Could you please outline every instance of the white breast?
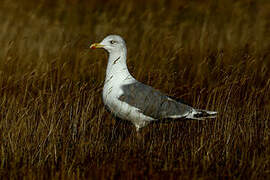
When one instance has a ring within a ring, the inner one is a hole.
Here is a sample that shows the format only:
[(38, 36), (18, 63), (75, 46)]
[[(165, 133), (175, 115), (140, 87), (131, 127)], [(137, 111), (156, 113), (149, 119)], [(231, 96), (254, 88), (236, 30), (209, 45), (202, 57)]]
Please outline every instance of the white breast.
[(136, 83), (137, 81), (132, 77), (127, 68), (126, 63), (126, 51), (125, 51), (114, 54), (110, 54), (106, 72), (106, 76), (102, 94), (104, 103), (113, 114), (124, 120), (129, 120), (135, 125), (137, 129), (146, 125), (151, 121), (154, 120), (152, 117), (146, 116), (140, 112), (140, 110), (124, 102), (119, 100), (119, 98), (123, 93), (122, 86), (127, 84)]

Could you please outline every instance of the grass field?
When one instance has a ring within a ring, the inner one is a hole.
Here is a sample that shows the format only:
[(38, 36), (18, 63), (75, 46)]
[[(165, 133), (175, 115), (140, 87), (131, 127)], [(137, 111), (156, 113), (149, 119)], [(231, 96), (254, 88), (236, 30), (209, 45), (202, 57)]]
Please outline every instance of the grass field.
[[(146, 1), (94, 0), (43, 0), (38, 2), (33, 0), (2, 0), (0, 6), (0, 176), (7, 178), (19, 178), (36, 179), (59, 178), (125, 179), (173, 179), (179, 177), (183, 179), (257, 179), (270, 178), (270, 0), (264, 0), (229, 0), (223, 1), (207, 0), (203, 1), (173, 0)], [(134, 126), (127, 122), (119, 122), (104, 108), (101, 96), (107, 61), (107, 54), (101, 50), (89, 50), (89, 44), (99, 41), (109, 34), (119, 34), (126, 40), (128, 51), (128, 66), (132, 74), (140, 81), (152, 86), (169, 95), (183, 100), (197, 108), (219, 111), (217, 119), (202, 121), (176, 121), (169, 123), (154, 123), (141, 130), (142, 138), (138, 140)]]

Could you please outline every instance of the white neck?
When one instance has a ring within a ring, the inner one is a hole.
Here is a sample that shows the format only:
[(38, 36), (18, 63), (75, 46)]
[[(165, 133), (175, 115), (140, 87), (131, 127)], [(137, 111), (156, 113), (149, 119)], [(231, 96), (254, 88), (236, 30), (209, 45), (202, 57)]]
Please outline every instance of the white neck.
[(127, 52), (126, 54), (126, 49), (122, 49), (122, 51), (112, 52), (109, 53), (109, 58), (107, 67), (106, 72), (105, 84), (111, 80), (116, 78), (118, 83), (123, 83), (123, 81), (127, 81), (132, 80), (134, 79), (129, 72), (127, 66), (126, 62), (126, 58)]

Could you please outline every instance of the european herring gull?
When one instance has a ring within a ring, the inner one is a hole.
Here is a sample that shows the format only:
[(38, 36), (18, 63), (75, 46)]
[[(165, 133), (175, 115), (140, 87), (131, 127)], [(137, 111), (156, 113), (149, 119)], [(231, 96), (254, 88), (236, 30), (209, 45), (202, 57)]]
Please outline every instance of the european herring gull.
[(202, 120), (206, 118), (215, 118), (218, 112), (205, 110), (196, 109), (190, 106), (177, 101), (171, 98), (157, 90), (136, 80), (129, 72), (126, 62), (127, 52), (126, 44), (122, 37), (115, 35), (109, 35), (99, 43), (95, 43), (90, 46), (91, 49), (102, 48), (106, 50), (109, 54), (109, 58), (106, 71), (106, 75), (102, 95), (104, 104), (112, 113), (121, 119), (130, 121), (136, 126), (136, 131), (154, 121), (165, 119), (191, 119)]

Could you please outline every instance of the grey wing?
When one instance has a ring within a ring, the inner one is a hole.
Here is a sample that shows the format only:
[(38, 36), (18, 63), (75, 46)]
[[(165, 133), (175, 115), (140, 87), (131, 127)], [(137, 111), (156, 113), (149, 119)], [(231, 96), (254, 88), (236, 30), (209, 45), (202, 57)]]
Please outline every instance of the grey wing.
[(149, 86), (143, 84), (139, 82), (138, 82), (130, 84), (124, 85), (121, 87), (123, 91), (123, 93), (119, 98), (119, 100), (125, 102), (130, 105), (137, 108), (142, 113), (145, 115), (149, 116), (156, 119), (173, 118), (179, 118), (187, 116), (192, 110), (193, 108), (187, 105), (178, 102), (170, 98)]

